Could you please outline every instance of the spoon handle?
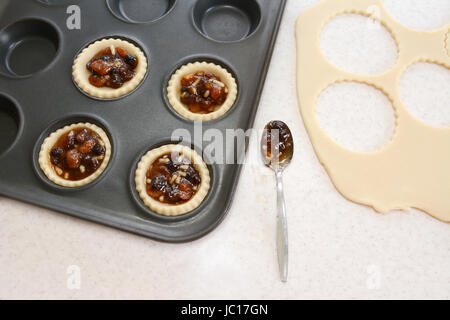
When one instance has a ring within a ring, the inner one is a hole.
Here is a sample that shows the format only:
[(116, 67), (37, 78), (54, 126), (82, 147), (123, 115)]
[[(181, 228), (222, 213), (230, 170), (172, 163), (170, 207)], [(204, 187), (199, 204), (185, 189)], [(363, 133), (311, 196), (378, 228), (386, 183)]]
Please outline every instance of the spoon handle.
[(288, 273), (288, 240), (287, 219), (285, 202), (284, 197), (282, 175), (282, 170), (276, 171), (277, 191), (277, 206), (278, 210), (277, 219), (277, 250), (279, 266), (281, 281), (286, 282)]

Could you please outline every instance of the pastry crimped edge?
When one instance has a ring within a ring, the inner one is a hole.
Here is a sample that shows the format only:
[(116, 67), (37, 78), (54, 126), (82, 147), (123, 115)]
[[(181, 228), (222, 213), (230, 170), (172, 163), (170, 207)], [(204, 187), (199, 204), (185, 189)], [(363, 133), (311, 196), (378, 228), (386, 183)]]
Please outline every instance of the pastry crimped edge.
[[(210, 175), (207, 166), (200, 155), (195, 151), (189, 147), (181, 145), (170, 144), (148, 151), (141, 159), (137, 166), (135, 178), (136, 189), (145, 205), (153, 211), (164, 216), (178, 216), (186, 214), (197, 208), (203, 201), (209, 192), (210, 186)], [(177, 205), (162, 203), (148, 195), (146, 188), (147, 180), (146, 174), (150, 166), (160, 157), (170, 152), (178, 152), (191, 159), (195, 168), (198, 172), (201, 178), (201, 183), (197, 191), (193, 197), (185, 203)]]
[[(167, 97), (170, 104), (177, 113), (187, 119), (195, 121), (210, 121), (219, 118), (228, 112), (233, 106), (237, 99), (238, 89), (236, 81), (230, 72), (229, 72), (224, 68), (213, 63), (201, 62), (195, 62), (184, 65), (175, 72), (169, 81), (167, 89)], [(183, 76), (194, 73), (199, 71), (203, 71), (208, 72), (220, 77), (221, 81), (227, 86), (228, 90), (227, 98), (223, 104), (217, 107), (215, 111), (207, 114), (200, 114), (191, 112), (180, 100), (180, 96), (181, 86), (180, 82)]]
[[(74, 81), (81, 90), (90, 95), (102, 99), (112, 99), (121, 97), (131, 92), (137, 88), (143, 80), (147, 72), (147, 58), (141, 49), (129, 42), (121, 39), (108, 38), (96, 41), (84, 49), (82, 51), (74, 60), (72, 76)], [(135, 75), (131, 80), (124, 83), (122, 87), (116, 89), (107, 87), (96, 87), (89, 83), (89, 77), (92, 73), (86, 68), (86, 64), (100, 51), (105, 49), (111, 45), (122, 48), (131, 54), (135, 55), (138, 59), (138, 64), (134, 71), (135, 71)]]
[[(80, 187), (89, 184), (95, 180), (104, 172), (108, 165), (111, 157), (111, 143), (105, 131), (96, 125), (89, 123), (78, 123), (63, 127), (52, 133), (43, 141), (39, 155), (39, 162), (41, 169), (50, 181), (60, 186), (71, 188)], [(81, 127), (85, 127), (97, 133), (105, 145), (105, 153), (103, 161), (100, 167), (91, 175), (81, 180), (75, 181), (66, 180), (57, 175), (54, 169), (54, 166), (51, 162), (50, 152), (52, 148), (59, 139), (62, 136), (72, 130)]]

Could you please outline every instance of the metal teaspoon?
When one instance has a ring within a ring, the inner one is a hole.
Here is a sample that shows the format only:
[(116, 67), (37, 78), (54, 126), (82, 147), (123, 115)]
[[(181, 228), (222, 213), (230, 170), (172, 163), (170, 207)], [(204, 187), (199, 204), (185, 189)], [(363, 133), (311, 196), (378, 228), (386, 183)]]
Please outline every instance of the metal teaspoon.
[(288, 239), (287, 222), (286, 209), (283, 190), (282, 173), (284, 169), (288, 166), (292, 159), (294, 150), (293, 138), (290, 130), (284, 122), (280, 121), (270, 121), (265, 127), (261, 142), (261, 150), (264, 163), (275, 172), (277, 187), (277, 249), (278, 259), (281, 281), (286, 282), (288, 273)]

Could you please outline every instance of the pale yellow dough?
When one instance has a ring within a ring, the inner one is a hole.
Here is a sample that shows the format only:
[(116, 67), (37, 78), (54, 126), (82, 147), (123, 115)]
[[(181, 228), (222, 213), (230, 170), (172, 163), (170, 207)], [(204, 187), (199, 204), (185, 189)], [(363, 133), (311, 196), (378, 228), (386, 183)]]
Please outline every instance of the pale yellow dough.
[[(210, 121), (219, 118), (228, 112), (234, 104), (237, 98), (238, 90), (236, 82), (232, 75), (227, 70), (222, 67), (212, 63), (202, 62), (195, 62), (183, 66), (172, 75), (167, 88), (167, 96), (171, 105), (176, 112), (187, 119), (195, 121)], [(208, 72), (220, 77), (221, 81), (228, 87), (228, 97), (222, 105), (217, 107), (215, 111), (208, 114), (200, 114), (191, 112), (180, 100), (181, 88), (181, 84), (180, 82), (183, 76), (198, 72), (199, 71)]]
[[(136, 189), (146, 206), (147, 206), (156, 213), (167, 216), (180, 216), (192, 211), (200, 205), (208, 194), (210, 187), (210, 176), (208, 168), (200, 155), (190, 148), (182, 145), (175, 145), (171, 144), (160, 147), (156, 149), (150, 150), (147, 154), (143, 156), (138, 165), (135, 176)], [(160, 202), (149, 196), (146, 190), (146, 174), (150, 166), (160, 157), (171, 152), (177, 152), (189, 158), (198, 172), (201, 178), (201, 183), (196, 193), (188, 202), (178, 205), (173, 205)]]
[[(143, 52), (137, 47), (129, 42), (119, 39), (104, 39), (95, 42), (83, 50), (76, 58), (73, 65), (73, 78), (78, 87), (89, 95), (99, 98), (106, 99), (111, 99), (120, 97), (125, 95), (137, 88), (144, 78), (147, 72), (147, 59)], [(107, 87), (96, 87), (90, 84), (89, 79), (91, 72), (87, 70), (86, 65), (98, 52), (109, 47), (121, 47), (131, 54), (135, 55), (138, 59), (138, 64), (135, 70), (135, 75), (131, 80), (124, 83), (122, 87), (116, 89)]]
[(448, 56), (450, 57), (450, 27), (446, 35), (446, 48)]
[[(317, 155), (336, 187), (343, 196), (352, 201), (373, 207), (376, 211), (384, 213), (394, 209), (405, 210), (416, 207), (443, 221), (450, 222), (450, 128), (440, 128), (429, 126), (414, 118), (407, 110), (400, 99), (398, 81), (403, 71), (410, 65), (419, 61), (435, 62), (450, 69), (450, 59), (445, 46), (446, 35), (450, 25), (433, 32), (413, 31), (401, 25), (388, 14), (380, 0), (325, 0), (305, 12), (298, 18), (296, 26), (297, 48), (297, 89), (300, 110), (307, 130)], [(356, 153), (343, 148), (335, 143), (320, 127), (315, 114), (316, 101), (322, 90), (336, 82), (345, 80), (365, 83), (380, 89), (388, 95), (395, 109), (397, 118), (397, 128), (391, 142), (381, 151), (372, 153)], [(367, 15), (366, 10), (376, 5), (380, 10), (381, 22), (392, 34), (399, 45), (399, 57), (395, 66), (385, 73), (374, 76), (354, 75), (337, 69), (325, 59), (319, 48), (319, 39), (322, 28), (332, 17), (342, 13), (356, 13)]]
[[(42, 170), (49, 180), (60, 186), (71, 188), (81, 187), (90, 183), (97, 179), (104, 171), (108, 166), (111, 156), (111, 144), (107, 135), (104, 130), (94, 124), (86, 123), (77, 123), (62, 128), (50, 134), (43, 142), (39, 155), (39, 163)], [(72, 130), (81, 127), (85, 127), (97, 133), (100, 137), (104, 144), (105, 152), (104, 158), (102, 164), (93, 174), (81, 180), (76, 181), (72, 181), (61, 178), (55, 171), (53, 164), (51, 162), (50, 153), (52, 148), (59, 139), (62, 136)]]

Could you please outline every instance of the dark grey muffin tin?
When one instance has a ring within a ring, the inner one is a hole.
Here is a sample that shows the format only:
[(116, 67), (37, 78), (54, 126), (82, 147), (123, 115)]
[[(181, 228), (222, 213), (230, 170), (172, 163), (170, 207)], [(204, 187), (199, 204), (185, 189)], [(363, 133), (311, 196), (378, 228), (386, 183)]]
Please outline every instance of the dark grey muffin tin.
[[(0, 0), (0, 194), (9, 197), (163, 241), (177, 242), (193, 240), (206, 234), (220, 223), (230, 207), (241, 169), (239, 164), (209, 164), (212, 179), (210, 192), (204, 202), (195, 211), (180, 217), (164, 217), (151, 212), (142, 202), (135, 190), (134, 175), (137, 163), (143, 154), (153, 148), (171, 142), (172, 130), (179, 128), (187, 129), (193, 137), (194, 123), (182, 118), (171, 109), (165, 96), (165, 88), (172, 73), (183, 64), (196, 61), (210, 61), (223, 66), (235, 76), (239, 87), (238, 99), (232, 109), (222, 118), (203, 124), (203, 131), (213, 128), (219, 129), (225, 136), (225, 129), (250, 129), (253, 123), (286, 0), (67, 0)], [(80, 121), (87, 121), (103, 127), (110, 137), (114, 151), (109, 166), (99, 179), (87, 186), (73, 189), (59, 187), (48, 180), (39, 167), (38, 155), (43, 139), (58, 128)], [(71, 78), (73, 60), (79, 51), (91, 42), (108, 37), (122, 37), (140, 46), (148, 58), (148, 75), (135, 91), (119, 99), (103, 101), (89, 97), (78, 90)], [(72, 4), (77, 5), (81, 14), (81, 30), (69, 30), (66, 23), (72, 11), (67, 9)], [(226, 154), (234, 155), (235, 150), (224, 150)]]

